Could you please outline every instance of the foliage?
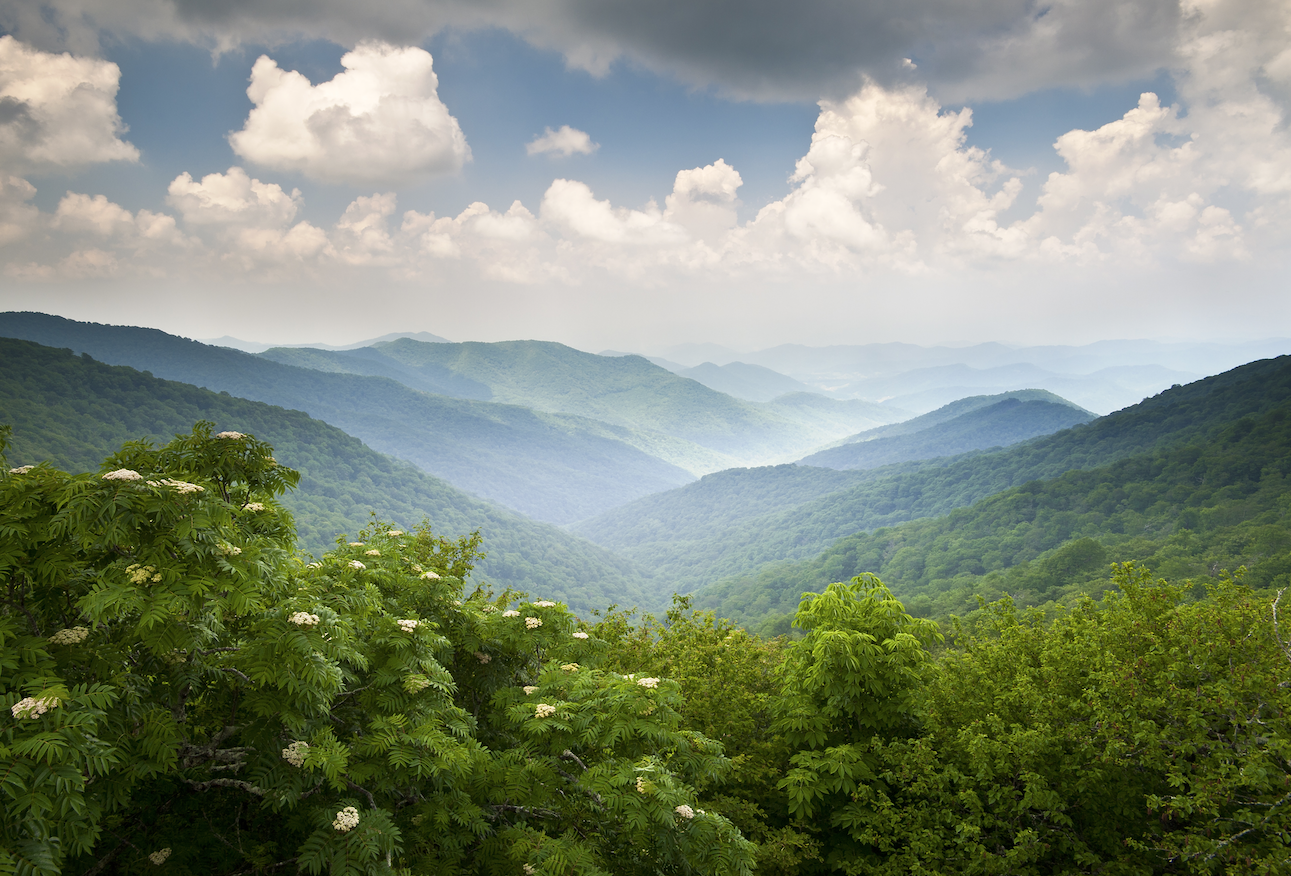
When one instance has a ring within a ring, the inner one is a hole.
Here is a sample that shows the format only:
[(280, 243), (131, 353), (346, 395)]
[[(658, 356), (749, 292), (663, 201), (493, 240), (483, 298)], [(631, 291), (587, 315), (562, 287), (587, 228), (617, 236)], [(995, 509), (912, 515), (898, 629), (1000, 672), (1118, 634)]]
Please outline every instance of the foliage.
[(700, 593), (700, 601), (719, 606), (720, 613), (748, 622), (791, 607), (798, 592), (822, 589), (831, 580), (867, 572), (880, 575), (916, 614), (941, 618), (975, 611), (979, 597), (990, 601), (1008, 592), (1019, 605), (1071, 602), (1082, 594), (1100, 591), (1109, 560), (1134, 560), (1147, 563), (1174, 578), (1215, 581), (1220, 569), (1247, 566), (1251, 585), (1268, 588), (1291, 585), (1291, 404), (1285, 403), (1259, 415), (1241, 418), (1204, 442), (1155, 450), (1094, 470), (1069, 472), (1048, 482), (1030, 482), (948, 515), (842, 539), (814, 560), (795, 566), (771, 567), (752, 580), (725, 583)]
[(485, 555), (473, 574), (502, 588), (545, 592), (582, 612), (620, 598), (655, 608), (642, 587), (640, 571), (601, 548), (466, 494), (412, 466), (374, 452), (358, 440), (304, 414), (156, 378), (125, 367), (111, 366), (28, 342), (0, 339), (0, 421), (15, 425), (9, 456), (14, 463), (49, 462), (68, 471), (88, 471), (125, 441), (143, 436), (164, 441), (202, 418), (219, 422), (220, 428), (255, 433), (273, 445), (280, 462), (302, 473), (300, 485), (281, 500), (295, 517), (300, 548), (321, 555), (341, 532), (357, 533), (374, 513), (386, 520), (414, 521), (428, 515), (437, 530), (457, 536), (481, 530)]
[(408, 533), (378, 522), (314, 563), (294, 558), (291, 520), (279, 498), (299, 477), (275, 461), (264, 441), (203, 424), (161, 448), (132, 442), (92, 474), (70, 475), (44, 464), (0, 470), (0, 702), (8, 712), (0, 724), (4, 816), (0, 821), (0, 873), (121, 872), (231, 873), (293, 865), (307, 873), (682, 873), (747, 874), (753, 849), (727, 818), (696, 807), (696, 790), (731, 770), (719, 744), (681, 725), (678, 683), (664, 678), (630, 678), (597, 665), (601, 642), (576, 631), (564, 605), (461, 586), (477, 554), (479, 538), (444, 539), (424, 525)]

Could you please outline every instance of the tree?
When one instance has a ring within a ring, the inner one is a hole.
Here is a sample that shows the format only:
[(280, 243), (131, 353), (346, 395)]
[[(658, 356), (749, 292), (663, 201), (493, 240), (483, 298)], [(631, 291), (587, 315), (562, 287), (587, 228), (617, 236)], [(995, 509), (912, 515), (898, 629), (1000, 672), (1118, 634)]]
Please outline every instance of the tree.
[(564, 605), (463, 585), (478, 552), (479, 536), (449, 541), (424, 524), (409, 531), (379, 521), (314, 563), (295, 556), (292, 521), (276, 500), (297, 481), (255, 438), (201, 424), (164, 447), (130, 443), (94, 474), (70, 475), (43, 465), (0, 470), (0, 696), (8, 713), (0, 726), (1, 872), (272, 872), (292, 866), (311, 873), (517, 873), (749, 873), (753, 850), (728, 819), (695, 807), (694, 786), (730, 770), (718, 744), (680, 726), (677, 683), (657, 677), (634, 678), (597, 667), (602, 642), (581, 631)]

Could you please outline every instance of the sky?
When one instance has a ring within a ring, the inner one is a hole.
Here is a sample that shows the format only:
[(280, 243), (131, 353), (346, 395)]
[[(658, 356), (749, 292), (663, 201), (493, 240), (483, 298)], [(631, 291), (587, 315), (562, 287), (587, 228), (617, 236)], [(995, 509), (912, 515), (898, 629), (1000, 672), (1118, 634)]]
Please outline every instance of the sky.
[(1128, 337), (1237, 341), (1291, 335), (1291, 2), (1287, 0), (905, 0), (469, 0), (0, 0), (0, 310), (38, 310), (91, 321), (152, 326), (191, 337), (342, 344), (395, 331), (427, 331), (454, 340), (550, 339), (590, 350), (656, 351), (674, 344), (712, 342), (747, 351), (783, 343), (1080, 343)]

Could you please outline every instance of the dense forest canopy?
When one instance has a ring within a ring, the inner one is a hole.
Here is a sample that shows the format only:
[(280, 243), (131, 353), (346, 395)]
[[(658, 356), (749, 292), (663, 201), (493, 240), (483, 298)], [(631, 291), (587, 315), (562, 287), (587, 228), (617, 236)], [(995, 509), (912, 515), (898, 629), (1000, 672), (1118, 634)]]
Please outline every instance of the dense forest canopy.
[[(1285, 873), (1291, 829), (1291, 689), (1284, 683), (1291, 657), (1278, 625), (1279, 594), (1221, 575), (1201, 592), (1119, 564), (1102, 599), (1083, 598), (1049, 616), (1001, 599), (968, 624), (944, 627), (912, 615), (880, 580), (864, 575), (803, 596), (794, 616), (796, 639), (762, 640), (679, 599), (662, 619), (615, 610), (580, 618), (549, 597), (465, 587), (479, 539), (444, 539), (423, 523), (377, 522), (319, 558), (300, 557), (284, 496), (300, 479), (257, 437), (201, 423), (162, 447), (129, 442), (91, 473), (69, 474), (44, 463), (0, 468), (0, 601), (0, 794), (0, 872), (47, 874), (91, 872), (417, 874), (826, 874)], [(1257, 421), (1231, 439), (1271, 440)]]

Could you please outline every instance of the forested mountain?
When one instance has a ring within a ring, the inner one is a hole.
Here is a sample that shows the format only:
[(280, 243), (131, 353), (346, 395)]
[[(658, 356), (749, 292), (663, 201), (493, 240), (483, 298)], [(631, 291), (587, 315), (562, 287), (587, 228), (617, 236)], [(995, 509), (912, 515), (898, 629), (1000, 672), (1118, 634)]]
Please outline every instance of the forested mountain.
[(1007, 593), (1021, 606), (1098, 594), (1104, 588), (1109, 562), (1137, 561), (1174, 580), (1215, 581), (1222, 570), (1247, 569), (1244, 580), (1258, 589), (1291, 586), (1291, 365), (1284, 359), (1279, 373), (1270, 374), (1270, 405), (1252, 405), (1252, 412), (1180, 445), (1176, 441), (1092, 470), (1071, 471), (1050, 480), (1028, 482), (943, 516), (846, 537), (809, 562), (771, 566), (752, 576), (724, 580), (697, 593), (697, 604), (716, 609), (722, 615), (771, 630), (785, 627), (802, 593), (867, 572), (879, 575), (914, 613), (942, 618), (975, 610), (979, 597), (991, 601)]
[(717, 365), (711, 362), (704, 362), (697, 366), (676, 371), (679, 375), (695, 380), (713, 389), (739, 398), (757, 402), (767, 402), (787, 393), (798, 392), (814, 392), (814, 388), (790, 377), (762, 366), (739, 362), (731, 362), (724, 365)]
[(1096, 416), (1067, 403), (1013, 398), (1005, 398), (916, 432), (848, 443), (812, 454), (800, 460), (799, 464), (840, 469), (866, 469), (896, 463), (956, 455), (976, 450), (1008, 446), (1090, 421)]
[[(690, 481), (692, 474), (663, 460), (680, 441), (663, 434), (638, 432), (582, 417), (542, 413), (526, 407), (466, 400), (424, 393), (387, 378), (323, 372), (281, 364), (227, 348), (212, 347), (152, 329), (107, 326), (30, 313), (0, 313), (0, 334), (87, 353), (103, 362), (128, 365), (170, 379), (306, 412), (366, 441), (373, 448), (405, 460), (460, 487), (546, 522), (563, 523), (579, 520), (638, 497)], [(703, 452), (692, 447), (677, 453)]]
[(274, 445), (277, 460), (301, 472), (301, 485), (283, 499), (296, 516), (302, 548), (321, 554), (341, 532), (353, 535), (368, 522), (370, 513), (408, 527), (427, 517), (439, 534), (456, 537), (480, 529), (487, 557), (478, 566), (477, 578), (500, 588), (511, 586), (547, 598), (560, 598), (581, 611), (615, 602), (655, 605), (632, 564), (555, 527), (535, 522), (464, 493), (440, 479), (370, 449), (359, 440), (306, 414), (154, 377), (127, 367), (112, 366), (25, 341), (0, 338), (0, 422), (14, 426), (8, 457), (12, 466), (48, 461), (67, 470), (96, 470), (101, 460), (125, 441), (146, 438), (161, 442), (190, 431), (197, 420), (212, 420), (219, 428), (249, 433)]
[[(1258, 362), (1185, 386), (1174, 388), (1112, 415), (1006, 449), (859, 472), (838, 473), (838, 482), (823, 474), (805, 480), (822, 492), (802, 502), (800, 482), (757, 472), (733, 472), (641, 501), (580, 525), (577, 531), (641, 564), (683, 592), (729, 576), (746, 575), (773, 561), (813, 557), (841, 537), (917, 519), (942, 515), (1028, 481), (1057, 477), (1068, 471), (1097, 468), (1147, 451), (1203, 442), (1246, 415), (1259, 416), (1291, 398), (1291, 356)], [(740, 502), (747, 510), (733, 520), (725, 509)], [(749, 492), (737, 485), (748, 477), (763, 483)], [(788, 482), (798, 484), (781, 499), (775, 491)], [(758, 513), (747, 513), (752, 503), (742, 496), (759, 496)]]
[(850, 432), (903, 419), (904, 412), (860, 401), (843, 402), (820, 397), (815, 404), (761, 405), (735, 398), (659, 367), (640, 356), (608, 356), (585, 353), (558, 343), (527, 340), (490, 343), (431, 344), (403, 339), (344, 354), (297, 348), (279, 348), (260, 355), (285, 363), (326, 370), (383, 375), (431, 392), (437, 386), (476, 398), (526, 406), (541, 411), (589, 417), (619, 427), (671, 436), (715, 452), (668, 460), (699, 474), (734, 465), (791, 457), (801, 449), (814, 448)]

